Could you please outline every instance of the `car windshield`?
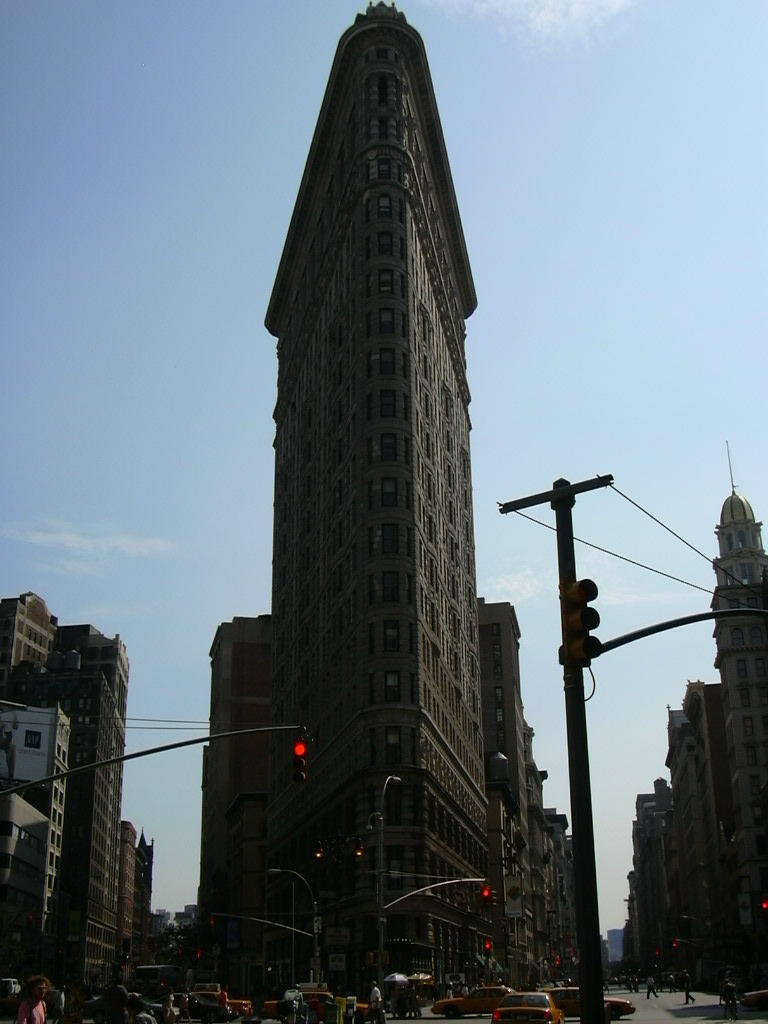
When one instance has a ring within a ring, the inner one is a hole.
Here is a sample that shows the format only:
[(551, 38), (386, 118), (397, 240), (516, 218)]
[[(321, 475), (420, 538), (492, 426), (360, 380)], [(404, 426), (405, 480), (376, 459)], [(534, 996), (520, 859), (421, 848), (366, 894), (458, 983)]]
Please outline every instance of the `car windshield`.
[(542, 993), (516, 993), (505, 997), (501, 1003), (501, 1007), (518, 1006), (541, 1006), (546, 1007), (549, 1005), (546, 995)]

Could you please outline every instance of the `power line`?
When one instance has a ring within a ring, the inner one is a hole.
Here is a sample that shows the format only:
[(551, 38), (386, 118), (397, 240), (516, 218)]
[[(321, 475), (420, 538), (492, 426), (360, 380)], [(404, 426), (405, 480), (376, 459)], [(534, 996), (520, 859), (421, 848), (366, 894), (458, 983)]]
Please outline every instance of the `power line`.
[[(652, 567), (606, 548), (575, 536), (574, 541), (633, 565), (671, 580), (704, 592), (711, 596), (712, 588), (706, 588)], [(546, 523), (518, 510), (514, 510), (516, 514), (550, 530), (556, 533), (556, 528), (550, 524)]]
[[(609, 484), (611, 489), (659, 525), (682, 543), (704, 559), (710, 566), (715, 567), (714, 561), (667, 525), (638, 503), (622, 492), (613, 484)], [(737, 577), (723, 566), (717, 566), (723, 574), (740, 586), (745, 586), (754, 592), (757, 596), (761, 596), (761, 590), (754, 585), (747, 583)]]

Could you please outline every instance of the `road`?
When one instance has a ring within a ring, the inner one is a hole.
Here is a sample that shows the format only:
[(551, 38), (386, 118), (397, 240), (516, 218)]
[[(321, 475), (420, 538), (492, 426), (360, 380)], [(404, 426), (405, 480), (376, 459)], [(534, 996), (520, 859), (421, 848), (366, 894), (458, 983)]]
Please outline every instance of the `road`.
[[(693, 992), (696, 1003), (685, 1005), (683, 992), (660, 992), (657, 999), (652, 996), (648, 1000), (643, 989), (638, 993), (630, 993), (626, 990), (611, 989), (607, 994), (628, 998), (636, 1005), (636, 1012), (628, 1017), (621, 1018), (621, 1024), (670, 1024), (675, 1021), (681, 1024), (697, 1024), (702, 1021), (723, 1021), (723, 1006), (718, 1004), (717, 996)], [(768, 1012), (764, 1011), (747, 1010), (739, 1007), (738, 1020), (743, 1021), (768, 1021)], [(489, 1014), (474, 1018), (464, 1017), (458, 1020), (490, 1022)], [(432, 1014), (428, 1011), (422, 1011), (422, 1019), (429, 1018), (434, 1019)], [(567, 1024), (577, 1024), (578, 1018), (568, 1018)]]

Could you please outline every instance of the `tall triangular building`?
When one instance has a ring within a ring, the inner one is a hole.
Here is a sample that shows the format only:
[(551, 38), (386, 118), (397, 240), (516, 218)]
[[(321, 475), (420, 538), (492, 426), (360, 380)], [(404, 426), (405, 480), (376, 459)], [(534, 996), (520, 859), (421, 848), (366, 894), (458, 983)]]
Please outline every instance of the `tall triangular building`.
[[(487, 865), (474, 548), (464, 321), (475, 309), (476, 297), (423, 40), (393, 4), (377, 3), (358, 16), (339, 41), (266, 317), (267, 328), (278, 340), (278, 394), (276, 407), (273, 587), (273, 700), (275, 723), (307, 725), (310, 735), (307, 782), (292, 781), (290, 731), (273, 739), (269, 823), (272, 915), (292, 914), (310, 934), (310, 900), (317, 902), (317, 942), (284, 931), (268, 938), (266, 958), (280, 976), (318, 970), (340, 991), (364, 991), (369, 980), (396, 971), (444, 980), (453, 973), (474, 981), (489, 971), (484, 919), (477, 904), (479, 885), (452, 883), (455, 878), (483, 878)], [(395, 903), (408, 892), (440, 882), (451, 883)]]

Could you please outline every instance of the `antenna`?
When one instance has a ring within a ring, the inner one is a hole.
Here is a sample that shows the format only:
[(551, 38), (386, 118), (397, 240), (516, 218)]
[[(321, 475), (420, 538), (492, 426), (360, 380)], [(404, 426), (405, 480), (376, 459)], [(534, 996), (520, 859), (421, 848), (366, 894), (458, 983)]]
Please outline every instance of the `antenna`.
[(736, 494), (735, 493), (735, 486), (733, 476), (731, 457), (730, 453), (730, 449), (728, 440), (726, 440), (726, 446), (727, 454), (729, 469), (730, 479), (732, 487), (732, 493)]

